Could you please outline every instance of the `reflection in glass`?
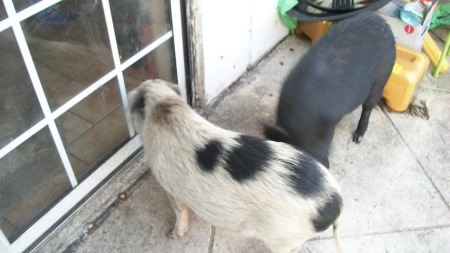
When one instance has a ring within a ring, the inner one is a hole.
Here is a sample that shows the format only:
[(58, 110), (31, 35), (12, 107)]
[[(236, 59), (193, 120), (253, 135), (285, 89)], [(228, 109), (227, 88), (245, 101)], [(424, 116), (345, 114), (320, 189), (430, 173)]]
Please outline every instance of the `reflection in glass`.
[(56, 122), (72, 164), (76, 177), (80, 181), (88, 175), (103, 161), (111, 154), (120, 147), (129, 139), (129, 135), (122, 103), (116, 79), (114, 79), (89, 96), (58, 118)]
[(56, 109), (113, 69), (113, 64), (101, 1), (79, 0), (68, 0), (57, 3), (58, 10), (66, 14), (58, 15), (53, 6), (22, 22), (22, 27), (40, 79), (52, 110)]
[(142, 58), (137, 62), (128, 68), (124, 71), (124, 75), (126, 86), (127, 93), (135, 88), (141, 83), (146, 80), (151, 79), (162, 79), (171, 82), (176, 83), (177, 81), (175, 67), (175, 60), (173, 50), (173, 40), (169, 40)]
[(133, 55), (166, 33), (171, 29), (170, 24), (169, 5), (168, 1), (162, 0), (143, 0), (133, 1), (130, 5), (130, 1), (116, 0), (110, 1), (112, 15), (121, 61), (123, 62), (130, 58)]
[(44, 118), (35, 92), (26, 69), (12, 31), (13, 30), (9, 29), (0, 33), (0, 53), (1, 57), (0, 66), (0, 92), (1, 96), (0, 103), (0, 148), (2, 148), (39, 121)]
[[(65, 1), (62, 1), (49, 8), (38, 13), (36, 16), (42, 23), (56, 24), (56, 25), (64, 23), (66, 21), (78, 16), (77, 12), (72, 12), (71, 10), (66, 8)], [(44, 0), (13, 0), (13, 2), (16, 12), (19, 12), (39, 2)]]
[(13, 0), (13, 2), (16, 12), (22, 11), (23, 10), (28, 7), (29, 7), (35, 3), (39, 2), (39, 0)]
[(65, 194), (71, 187), (48, 128), (45, 128), (39, 132), (0, 160), (0, 228), (11, 242), (15, 239), (35, 220), (47, 210), (47, 208)]
[(7, 15), (3, 2), (0, 2), (0, 21), (1, 21), (7, 18)]

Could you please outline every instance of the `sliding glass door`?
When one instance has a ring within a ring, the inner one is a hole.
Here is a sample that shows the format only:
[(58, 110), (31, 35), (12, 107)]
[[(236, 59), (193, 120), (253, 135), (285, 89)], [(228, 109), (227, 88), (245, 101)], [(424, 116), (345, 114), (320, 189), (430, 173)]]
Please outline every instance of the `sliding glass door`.
[(128, 104), (126, 93), (147, 79), (158, 78), (178, 83), (185, 95), (184, 58), (181, 27), (180, 1), (172, 0), (4, 0), (0, 4), (0, 233), (0, 252), (3, 248), (8, 252), (22, 252), (54, 225), (121, 164), (141, 146), (136, 136), (127, 111)]

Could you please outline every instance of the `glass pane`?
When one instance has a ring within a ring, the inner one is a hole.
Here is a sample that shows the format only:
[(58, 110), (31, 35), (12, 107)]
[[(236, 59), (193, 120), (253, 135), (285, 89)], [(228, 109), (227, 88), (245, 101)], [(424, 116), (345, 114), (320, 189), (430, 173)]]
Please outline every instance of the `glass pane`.
[(101, 1), (81, 0), (67, 0), (47, 9), (48, 14), (43, 18), (38, 14), (21, 23), (34, 61), (45, 92), (48, 98), (50, 107), (54, 110), (72, 98), (101, 77), (114, 69)]
[(0, 160), (0, 227), (11, 242), (16, 238), (36, 219), (42, 214), (66, 192), (71, 188), (69, 181), (67, 177), (48, 128), (45, 128), (39, 132)]
[(16, 11), (17, 12), (18, 12), (30, 6), (35, 3), (41, 1), (39, 0), (13, 0), (13, 3), (15, 7)]
[(176, 68), (174, 55), (173, 50), (173, 41), (169, 40), (142, 58), (137, 62), (124, 71), (124, 75), (126, 86), (127, 92), (131, 91), (144, 81), (150, 79), (161, 79), (175, 83), (177, 82), (176, 73)]
[(0, 66), (0, 93), (2, 97), (0, 101), (0, 148), (2, 148), (11, 141), (27, 130), (27, 129), (43, 119), (43, 115), (35, 92), (26, 69), (12, 31), (10, 28), (0, 33), (0, 53), (1, 57)]
[[(65, 1), (61, 1), (50, 8), (41, 12), (36, 15), (41, 21), (52, 22), (55, 24), (60, 24), (62, 20), (69, 19), (80, 14), (77, 14), (77, 12), (73, 12), (66, 7)], [(44, 0), (13, 0), (13, 3), (17, 13), (39, 2)]]
[(0, 2), (0, 21), (6, 19), (7, 17), (6, 11), (3, 3), (4, 2)]
[(141, 0), (137, 1), (125, 0), (111, 0), (110, 2), (111, 10), (121, 61), (125, 61), (133, 55), (166, 33), (171, 30), (170, 23), (169, 7), (169, 2), (165, 0)]
[(103, 161), (114, 151), (121, 147), (125, 141), (129, 140), (129, 135), (122, 103), (116, 79), (114, 79), (89, 96), (60, 117), (58, 118), (56, 122), (68, 153), (71, 158), (73, 167), (78, 180), (80, 181), (88, 175)]

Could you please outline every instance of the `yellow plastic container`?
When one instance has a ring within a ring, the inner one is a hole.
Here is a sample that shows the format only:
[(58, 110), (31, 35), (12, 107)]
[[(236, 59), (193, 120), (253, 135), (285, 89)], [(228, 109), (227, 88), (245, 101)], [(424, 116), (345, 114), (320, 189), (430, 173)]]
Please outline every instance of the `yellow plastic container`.
[(396, 61), (390, 77), (384, 89), (382, 96), (386, 99), (386, 103), (389, 108), (395, 111), (401, 112), (407, 110), (409, 105), (413, 100), (416, 94), (418, 85), (429, 66), (430, 60), (425, 54), (396, 44)]
[(314, 43), (319, 39), (328, 31), (331, 24), (331, 22), (329, 21), (319, 21), (315, 22), (298, 22), (295, 31), (296, 34), (301, 35), (305, 35), (310, 38), (312, 43)]

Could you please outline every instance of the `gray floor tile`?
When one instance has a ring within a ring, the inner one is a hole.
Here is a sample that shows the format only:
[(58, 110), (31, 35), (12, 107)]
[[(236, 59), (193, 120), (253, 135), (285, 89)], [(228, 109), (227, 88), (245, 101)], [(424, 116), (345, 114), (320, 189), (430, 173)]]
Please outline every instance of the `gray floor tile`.
[(133, 190), (127, 200), (118, 205), (109, 215), (105, 222), (94, 231), (85, 242), (81, 243), (75, 252), (152, 252), (156, 253), (167, 252), (177, 252), (204, 253), (208, 251), (211, 226), (200, 219), (193, 213), (190, 217), (189, 230), (185, 236), (177, 240), (170, 240), (165, 237), (165, 233), (173, 226), (175, 219), (175, 214), (172, 208), (165, 192), (150, 174), (149, 179), (141, 181), (143, 182)]
[(220, 229), (215, 229), (215, 231), (212, 249), (212, 253), (239, 253), (243, 252), (250, 253), (270, 253), (269, 249), (262, 241), (252, 238), (246, 238), (238, 237), (225, 231), (221, 231)]
[(1, 219), (0, 217), (0, 226), (2, 230), (2, 231), (5, 235), (9, 235), (14, 233), (18, 228), (9, 222), (9, 221), (2, 217)]
[(91, 94), (77, 105), (69, 110), (82, 118), (90, 122), (95, 124), (101, 120), (110, 113), (117, 107), (121, 104), (121, 99), (117, 83), (116, 81), (110, 81), (100, 88)]
[(35, 66), (42, 85), (43, 86), (45, 91), (48, 93), (52, 91), (61, 85), (65, 83), (70, 79), (69, 77), (62, 74), (53, 70), (46, 66), (38, 63)]
[(77, 82), (73, 80), (69, 80), (58, 87), (48, 94), (48, 98), (51, 109), (54, 110), (58, 108), (62, 105), (67, 102), (78, 94), (83, 90), (87, 88), (89, 84)]
[(41, 187), (32, 192), (32, 193), (17, 206), (4, 217), (13, 224), (20, 226), (27, 221), (37, 213), (41, 212), (45, 207), (45, 203), (51, 203), (60, 196), (57, 194), (63, 193), (70, 189), (70, 185), (69, 181), (65, 172), (61, 169)]
[(93, 124), (85, 120), (72, 112), (68, 111), (62, 115), (57, 119), (57, 125), (59, 128), (60, 133), (63, 140), (66, 145), (70, 144), (84, 133), (93, 126)]
[(421, 169), (420, 165), (399, 136), (391, 123), (384, 113), (379, 110), (373, 111), (370, 120), (369, 128), (362, 142), (357, 145), (352, 142), (352, 136), (359, 118), (360, 110), (356, 110), (341, 121), (337, 128), (330, 155), (331, 171), (336, 177), (343, 190), (345, 207), (341, 222), (343, 235), (356, 235), (362, 233), (370, 233), (426, 226), (450, 225), (450, 212)]
[(89, 172), (90, 167), (85, 163), (79, 159), (75, 157), (69, 153), (68, 156), (73, 170), (76, 176), (79, 181), (80, 182), (83, 177)]
[(93, 53), (87, 47), (80, 45), (75, 42), (68, 42), (50, 41), (45, 39), (29, 38), (27, 40), (33, 58), (35, 62), (46, 66), (54, 71), (62, 74), (66, 76), (73, 77), (85, 70), (95, 63)]
[[(372, 235), (364, 235), (347, 238), (342, 238), (342, 243), (347, 252), (381, 253), (414, 253), (425, 252), (442, 253), (447, 252), (450, 248), (450, 241), (447, 239), (450, 238), (450, 227), (443, 228), (426, 228), (414, 231), (409, 231), (392, 233), (388, 233)], [(311, 240), (305, 243), (299, 253), (313, 253), (336, 252), (333, 240), (331, 239), (325, 239), (321, 240)]]
[[(446, 201), (449, 206), (450, 204), (450, 149), (449, 145), (450, 141), (450, 92), (444, 92), (426, 88), (421, 88), (418, 93), (417, 100), (422, 100), (426, 102), (430, 118), (428, 120), (405, 114), (389, 114), (390, 117), (410, 148), (422, 165), (426, 173), (436, 186)], [(446, 83), (449, 84), (450, 80)]]
[(87, 164), (92, 165), (98, 162), (111, 152), (113, 150), (118, 147), (119, 144), (126, 140), (129, 136), (127, 125), (126, 125), (124, 112), (122, 107), (119, 106), (101, 121), (68, 146), (68, 149), (70, 153)]

